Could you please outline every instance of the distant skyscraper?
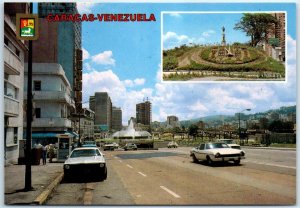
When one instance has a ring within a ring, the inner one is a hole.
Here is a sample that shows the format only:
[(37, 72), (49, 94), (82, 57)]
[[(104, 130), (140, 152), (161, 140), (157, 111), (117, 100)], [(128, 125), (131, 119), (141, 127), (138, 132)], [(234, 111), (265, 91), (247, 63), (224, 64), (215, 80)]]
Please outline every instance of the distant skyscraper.
[(151, 102), (147, 101), (142, 103), (136, 104), (136, 119), (137, 123), (138, 123), (146, 125), (150, 125), (151, 123), (152, 117), (152, 113)]
[(179, 126), (179, 121), (178, 117), (177, 117), (173, 115), (172, 116), (168, 116), (167, 119), (167, 124), (173, 127), (177, 127), (178, 126), (179, 128), (180, 124)]
[(95, 113), (95, 120), (94, 124), (97, 125), (107, 125), (109, 131), (110, 130), (112, 129), (112, 103), (110, 98), (107, 92), (96, 92), (95, 95), (90, 97), (90, 109), (94, 111)]
[(116, 131), (118, 131), (122, 129), (122, 112), (121, 108), (113, 107), (112, 108), (112, 129)]

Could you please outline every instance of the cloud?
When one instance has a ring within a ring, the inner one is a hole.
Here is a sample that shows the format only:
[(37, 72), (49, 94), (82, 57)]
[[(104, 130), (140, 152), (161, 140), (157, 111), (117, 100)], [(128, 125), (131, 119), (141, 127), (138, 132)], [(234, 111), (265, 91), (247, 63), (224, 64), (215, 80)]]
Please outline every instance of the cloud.
[(286, 56), (287, 54), (287, 60), (290, 64), (296, 62), (296, 40), (292, 39), (293, 38), (289, 35), (286, 36), (287, 46), (287, 51)]
[(173, 13), (167, 13), (172, 17), (179, 18), (183, 18), (182, 17), (180, 13), (172, 12)]
[(213, 30), (209, 30), (204, 32), (201, 34), (201, 35), (206, 38), (212, 36), (210, 35), (215, 34), (215, 31)]
[(89, 71), (93, 71), (94, 70), (90, 64), (91, 63), (84, 63), (83, 66), (83, 70)]
[(214, 33), (214, 31), (213, 30), (209, 30), (205, 32), (200, 36), (198, 37), (190, 37), (186, 35), (178, 35), (177, 33), (170, 31), (163, 35), (163, 48), (166, 49), (170, 49), (176, 47), (178, 47), (185, 44), (187, 45), (194, 44), (200, 44), (205, 42), (206, 40), (205, 38), (210, 36), (210, 35)]
[(77, 7), (78, 11), (80, 14), (87, 13), (92, 13), (92, 9), (95, 5), (95, 3), (78, 2), (77, 2)]
[(146, 80), (143, 78), (137, 78), (133, 80), (128, 80), (128, 79), (123, 81), (124, 85), (127, 87), (133, 87), (137, 86), (144, 85), (144, 84)]
[(82, 48), (82, 54), (83, 58), (82, 56), (83, 60), (83, 61), (89, 59), (90, 58), (90, 54), (89, 53), (86, 49)]
[(104, 65), (113, 65), (114, 67), (116, 60), (112, 58), (113, 54), (112, 51), (105, 51), (96, 55), (92, 56), (92, 61), (97, 64)]
[[(83, 101), (88, 101), (90, 96), (94, 95), (95, 92), (108, 92), (114, 106), (121, 107), (122, 111), (123, 123), (125, 125), (130, 117), (135, 117), (136, 113), (135, 110), (136, 104), (142, 102), (146, 97), (150, 98), (153, 97), (153, 89), (149, 88), (143, 88), (139, 90), (135, 90), (129, 87), (136, 86), (140, 86), (144, 84), (146, 80), (143, 78), (137, 78), (133, 80), (122, 80), (111, 70), (104, 71), (98, 72), (100, 71), (89, 71), (83, 74), (83, 90), (84, 94)], [(87, 103), (84, 107), (88, 107)]]

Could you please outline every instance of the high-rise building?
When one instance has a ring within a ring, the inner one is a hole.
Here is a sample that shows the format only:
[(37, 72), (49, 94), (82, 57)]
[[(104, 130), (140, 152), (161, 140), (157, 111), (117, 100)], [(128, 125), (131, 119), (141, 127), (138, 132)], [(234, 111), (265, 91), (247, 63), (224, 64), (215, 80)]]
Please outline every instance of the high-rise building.
[(113, 106), (112, 109), (112, 128), (114, 131), (118, 131), (122, 129), (122, 112), (121, 108), (118, 108)]
[(178, 117), (177, 117), (173, 115), (172, 116), (168, 116), (167, 119), (167, 125), (171, 126), (172, 127), (179, 127), (180, 126)]
[[(23, 114), (24, 106), (23, 108), (24, 76), (24, 66), (27, 49), (25, 42), (16, 38), (16, 13), (29, 13), (29, 3), (4, 3), (4, 48), (3, 52), (4, 68), (4, 125), (4, 153), (5, 163), (17, 163), (19, 156), (19, 142), (23, 136)], [(24, 158), (24, 155), (20, 156)]]
[(277, 19), (277, 23), (272, 25), (266, 34), (267, 42), (265, 45), (265, 50), (268, 55), (271, 56), (279, 61), (285, 61), (285, 34), (286, 36), (285, 27), (285, 13), (272, 13), (271, 15)]
[(145, 101), (145, 102), (137, 104), (136, 105), (136, 122), (142, 124), (146, 125), (150, 125), (151, 123), (152, 117), (152, 113), (151, 102), (147, 101)]
[(33, 62), (38, 63), (57, 63), (61, 65), (72, 88), (72, 97), (74, 98), (77, 112), (81, 109), (82, 97), (82, 61), (81, 38), (81, 22), (49, 22), (46, 18), (48, 14), (77, 14), (78, 12), (76, 5), (76, 3), (38, 3), (38, 8), (40, 32), (39, 39), (33, 42)]
[(96, 92), (95, 95), (90, 97), (90, 109), (94, 111), (95, 113), (95, 120), (94, 122), (95, 126), (100, 125), (105, 125), (109, 131), (112, 129), (112, 103), (110, 98), (107, 92)]

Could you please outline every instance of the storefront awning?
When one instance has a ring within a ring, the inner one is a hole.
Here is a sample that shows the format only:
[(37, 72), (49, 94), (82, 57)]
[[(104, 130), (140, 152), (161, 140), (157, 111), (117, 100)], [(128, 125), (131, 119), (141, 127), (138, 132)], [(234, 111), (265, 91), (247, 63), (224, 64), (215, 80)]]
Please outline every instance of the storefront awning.
[(70, 134), (71, 138), (72, 137), (78, 138), (80, 136), (75, 132), (69, 131), (66, 133)]

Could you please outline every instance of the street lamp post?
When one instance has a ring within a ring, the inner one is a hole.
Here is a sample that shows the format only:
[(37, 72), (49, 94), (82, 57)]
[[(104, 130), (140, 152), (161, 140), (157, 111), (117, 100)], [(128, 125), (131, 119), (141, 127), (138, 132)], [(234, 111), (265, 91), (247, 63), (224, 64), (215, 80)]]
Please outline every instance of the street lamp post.
[(241, 146), (241, 134), (240, 121), (240, 114), (245, 111), (251, 111), (251, 109), (245, 109), (241, 111), (238, 113), (239, 124), (237, 125), (239, 125), (238, 127), (238, 131), (240, 143)]

